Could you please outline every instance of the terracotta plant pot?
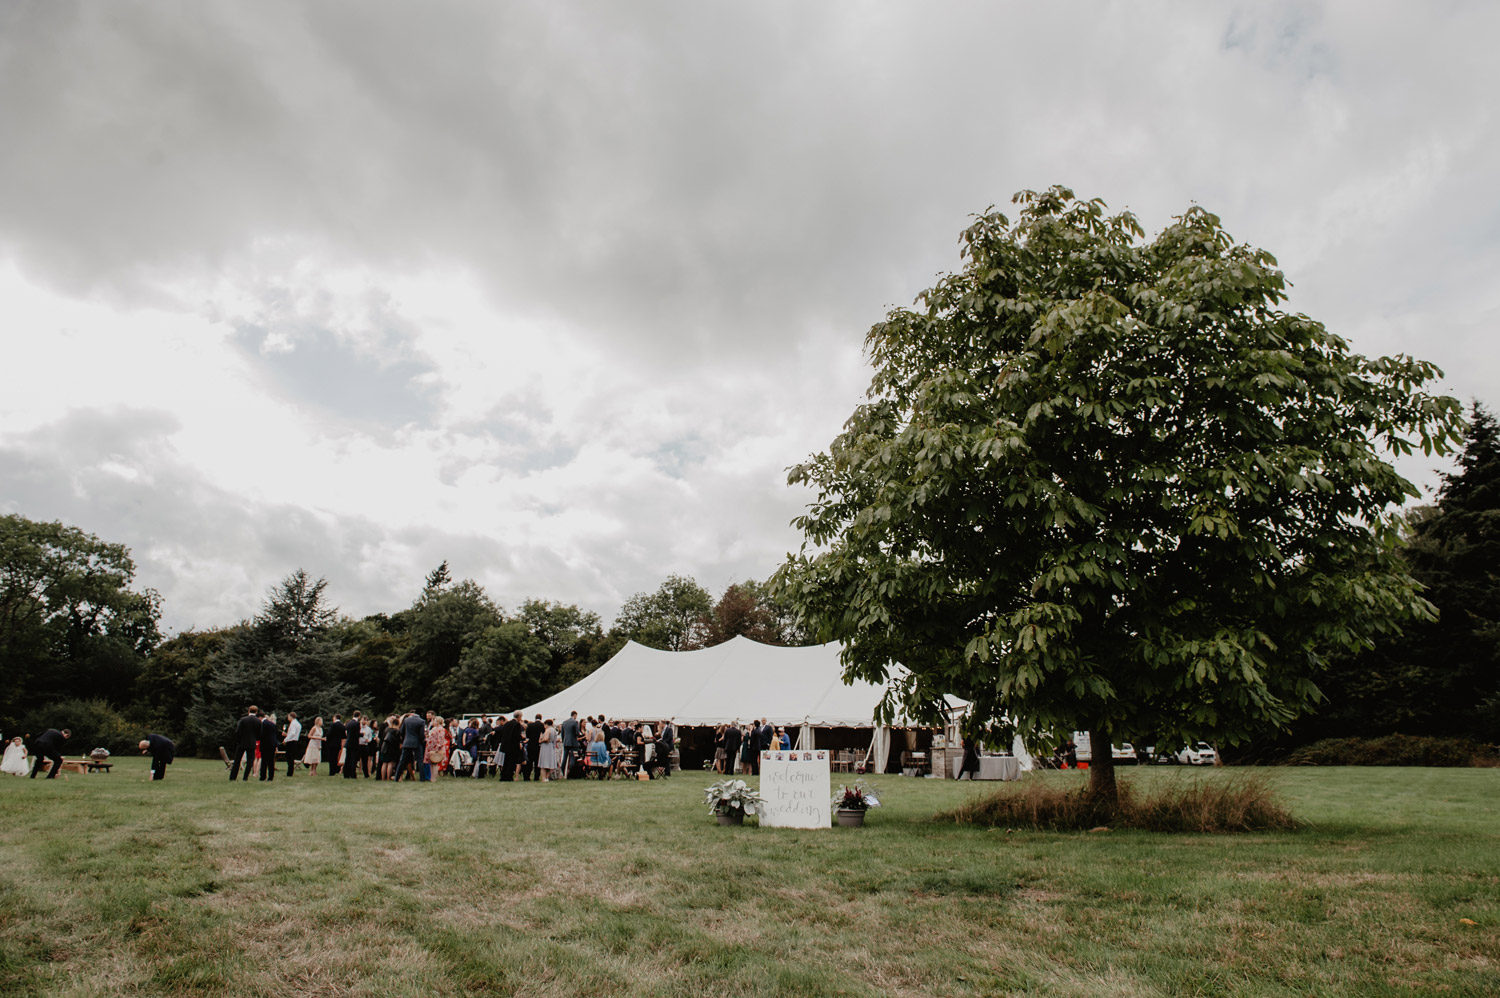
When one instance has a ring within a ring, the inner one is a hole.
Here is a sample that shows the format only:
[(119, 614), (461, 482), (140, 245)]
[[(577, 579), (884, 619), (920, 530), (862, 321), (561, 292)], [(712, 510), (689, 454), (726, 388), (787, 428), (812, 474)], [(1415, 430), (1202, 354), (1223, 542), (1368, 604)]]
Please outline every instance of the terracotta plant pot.
[(841, 827), (863, 827), (866, 811), (861, 809), (837, 809), (836, 814), (837, 824)]
[(744, 810), (733, 810), (716, 812), (716, 817), (719, 825), (725, 826), (740, 825), (744, 824), (745, 814)]

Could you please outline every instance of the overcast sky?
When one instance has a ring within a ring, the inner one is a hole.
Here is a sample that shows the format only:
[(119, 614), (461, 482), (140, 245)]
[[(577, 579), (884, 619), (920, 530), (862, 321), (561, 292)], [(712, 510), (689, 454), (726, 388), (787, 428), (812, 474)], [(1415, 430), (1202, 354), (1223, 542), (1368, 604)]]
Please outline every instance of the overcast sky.
[[(1367, 355), (1409, 352), (1445, 368), (1444, 391), (1495, 403), (1500, 353), (1492, 343), (1500, 302), (1499, 3), (1342, 3), (575, 3), (10, 2), (0, 17), (0, 511), (69, 523), (133, 549), (141, 584), (161, 591), (168, 630), (227, 625), (256, 612), (271, 585), (299, 566), (329, 579), (331, 599), (351, 616), (406, 607), (443, 558), (510, 609), (529, 596), (575, 603), (611, 619), (623, 599), (678, 572), (718, 592), (734, 580), (766, 577), (801, 540), (788, 524), (809, 498), (785, 484), (785, 468), (829, 443), (868, 385), (861, 340), (871, 324), (959, 265), (956, 238), (971, 214), (1055, 182), (1136, 212), (1152, 234), (1194, 202), (1219, 214), (1234, 237), (1272, 251), (1293, 283), (1290, 307), (1319, 319)], [(1431, 487), (1436, 461), (1403, 467)]]

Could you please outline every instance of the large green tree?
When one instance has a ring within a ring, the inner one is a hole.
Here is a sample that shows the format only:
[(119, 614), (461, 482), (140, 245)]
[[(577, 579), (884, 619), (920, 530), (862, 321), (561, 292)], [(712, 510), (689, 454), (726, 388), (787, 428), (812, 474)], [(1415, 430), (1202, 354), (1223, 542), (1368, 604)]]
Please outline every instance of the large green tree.
[(128, 701), (144, 656), (159, 642), (160, 597), (152, 590), (133, 590), (135, 567), (128, 549), (62, 523), (33, 521), (16, 514), (0, 515), (0, 723), (13, 723), (23, 710), (82, 696), (104, 699), (118, 708)]
[(548, 665), (539, 681), (543, 696), (548, 696), (587, 676), (623, 645), (623, 639), (611, 640), (604, 633), (600, 619), (596, 613), (583, 610), (576, 605), (537, 599), (529, 599), (523, 602), (518, 618), (548, 649)]
[(486, 628), (466, 647), (456, 668), (442, 676), (435, 684), (431, 693), (431, 705), (446, 716), (475, 712), (507, 712), (536, 702), (552, 691), (546, 689), (549, 653), (546, 645), (529, 631), (525, 623), (518, 620), (509, 620)]
[(740, 635), (764, 644), (785, 646), (803, 643), (803, 634), (796, 622), (794, 612), (769, 584), (752, 580), (729, 585), (710, 610), (700, 620), (693, 636), (694, 647), (711, 647)]
[(371, 694), (370, 709), (389, 712), (397, 702), (396, 679), (409, 652), (407, 632), (409, 610), (391, 615), (376, 613), (357, 620), (344, 618), (334, 624), (330, 632), (342, 649), (340, 679), (348, 685)]
[(235, 627), (202, 631), (184, 631), (160, 643), (146, 660), (137, 678), (132, 707), (147, 729), (167, 734), (175, 739), (180, 753), (191, 754), (198, 751), (197, 732), (188, 722), (188, 715), (195, 698), (202, 699), (207, 693), (215, 662), (223, 655), (230, 637), (236, 633)]
[(663, 650), (676, 651), (698, 646), (697, 632), (701, 629), (701, 623), (712, 607), (713, 599), (693, 578), (674, 575), (669, 576), (654, 592), (635, 594), (622, 604), (613, 629), (625, 637), (647, 646)]
[(210, 673), (187, 711), (188, 728), (202, 750), (221, 744), (247, 705), (256, 704), (266, 711), (294, 710), (305, 717), (369, 706), (369, 695), (343, 682), (345, 651), (333, 629), (338, 612), (326, 602), (326, 579), (313, 579), (300, 568), (285, 578), (269, 593), (255, 619), (225, 631), (222, 649), (211, 658)]
[(1404, 555), (1414, 576), (1437, 611), (1437, 619), (1423, 622), (1365, 652), (1336, 660), (1322, 686), (1328, 700), (1298, 726), (1287, 743), (1304, 743), (1330, 737), (1369, 737), (1398, 733), (1500, 742), (1500, 430), (1493, 415), (1476, 402), (1456, 471), (1446, 476), (1435, 505), (1415, 510)]
[(467, 579), (453, 584), (445, 562), (429, 575), (423, 590), (410, 608), (403, 612), (405, 646), (402, 656), (395, 666), (393, 685), (399, 707), (426, 707), (435, 684), (458, 668), (464, 653), (486, 629), (500, 625), (504, 619), (501, 611), (477, 582)]
[(1426, 594), (1438, 609), (1438, 620), (1421, 628), (1419, 647), (1429, 661), (1447, 664), (1433, 678), (1443, 698), (1433, 714), (1451, 713), (1446, 734), (1458, 734), (1500, 744), (1500, 429), (1493, 415), (1476, 402), (1456, 472), (1446, 476), (1439, 497), (1437, 514), (1418, 524), (1410, 558), (1415, 576), (1427, 587)]
[(1322, 660), (1429, 612), (1399, 558), (1398, 506), (1416, 493), (1382, 455), (1444, 448), (1458, 438), (1463, 419), (1458, 401), (1423, 393), (1436, 368), (1406, 357), (1366, 359), (1307, 316), (1281, 311), (1285, 282), (1268, 252), (1234, 243), (1215, 216), (1195, 206), (1149, 241), (1134, 217), (1057, 188), (1017, 195), (1019, 218), (986, 212), (962, 236), (964, 267), (873, 327), (865, 342), (876, 373), (866, 397), (828, 450), (792, 470), (789, 480), (813, 487), (817, 499), (797, 522), (808, 540), (777, 579), (820, 639), (841, 639), (848, 676), (886, 683), (898, 661), (910, 670), (887, 698), (921, 714), (946, 692), (969, 699), (977, 720), (1019, 728), (1034, 744), (1071, 729), (1088, 730), (1096, 747), (1090, 789), (1107, 803), (1116, 799), (1110, 742), (1140, 738), (1241, 740), (1268, 723), (1283, 726), (1314, 702)]

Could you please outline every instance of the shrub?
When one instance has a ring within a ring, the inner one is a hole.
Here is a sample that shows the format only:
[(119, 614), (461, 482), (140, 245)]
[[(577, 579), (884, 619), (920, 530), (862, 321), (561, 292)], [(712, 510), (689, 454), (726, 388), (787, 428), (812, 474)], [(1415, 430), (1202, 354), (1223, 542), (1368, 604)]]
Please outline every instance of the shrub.
[(1027, 780), (972, 801), (952, 811), (937, 815), (937, 820), (988, 827), (1028, 828), (1046, 830), (1084, 830), (1100, 826), (1163, 832), (1232, 832), (1292, 829), (1300, 824), (1279, 802), (1264, 776), (1236, 776), (1162, 785), (1150, 792), (1142, 792), (1128, 780), (1119, 782), (1119, 807), (1111, 810), (1092, 798), (1084, 787), (1065, 787), (1037, 780)]
[(23, 733), (30, 740), (49, 728), (70, 728), (71, 735), (62, 752), (68, 757), (88, 755), (95, 747), (105, 747), (113, 754), (136, 754), (139, 740), (144, 737), (145, 729), (131, 722), (104, 700), (65, 700), (29, 712), (22, 717), (16, 733)]
[(1394, 734), (1376, 738), (1350, 738), (1326, 739), (1290, 752), (1283, 761), (1286, 765), (1422, 766), (1445, 767), (1490, 766), (1500, 765), (1500, 754), (1495, 746), (1486, 746), (1469, 740)]

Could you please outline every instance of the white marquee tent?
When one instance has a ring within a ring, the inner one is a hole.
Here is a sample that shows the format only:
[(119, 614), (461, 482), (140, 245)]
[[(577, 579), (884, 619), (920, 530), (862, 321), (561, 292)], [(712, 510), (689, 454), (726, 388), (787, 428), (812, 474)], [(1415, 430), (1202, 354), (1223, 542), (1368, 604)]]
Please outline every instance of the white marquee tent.
[(602, 667), (569, 688), (525, 709), (525, 716), (566, 717), (570, 711), (630, 719), (674, 718), (679, 725), (708, 725), (762, 718), (787, 726), (806, 724), (822, 727), (872, 727), (875, 708), (885, 689), (866, 682), (843, 683), (839, 643), (800, 647), (770, 646), (739, 636), (713, 647), (683, 652), (660, 651), (630, 641)]
[[(839, 643), (800, 647), (769, 646), (740, 636), (710, 648), (680, 652), (661, 651), (631, 642), (596, 671), (558, 694), (524, 708), (524, 715), (563, 718), (575, 710), (582, 716), (597, 714), (628, 720), (673, 719), (678, 726), (708, 726), (763, 718), (789, 729), (801, 728), (798, 747), (811, 747), (816, 727), (873, 728), (872, 756), (883, 759), (888, 748), (889, 730), (875, 727), (874, 714), (885, 688), (864, 682), (844, 683)], [(955, 707), (963, 707), (962, 701), (950, 700)]]

